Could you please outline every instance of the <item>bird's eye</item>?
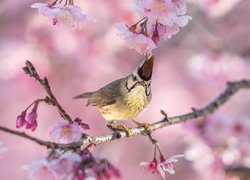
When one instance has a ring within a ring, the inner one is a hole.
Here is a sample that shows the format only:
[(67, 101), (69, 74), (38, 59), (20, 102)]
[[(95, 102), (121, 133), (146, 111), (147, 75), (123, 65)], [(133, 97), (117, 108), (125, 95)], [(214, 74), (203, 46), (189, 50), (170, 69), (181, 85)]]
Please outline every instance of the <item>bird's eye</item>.
[(136, 76), (132, 76), (134, 82), (135, 80), (136, 82), (137, 78)]

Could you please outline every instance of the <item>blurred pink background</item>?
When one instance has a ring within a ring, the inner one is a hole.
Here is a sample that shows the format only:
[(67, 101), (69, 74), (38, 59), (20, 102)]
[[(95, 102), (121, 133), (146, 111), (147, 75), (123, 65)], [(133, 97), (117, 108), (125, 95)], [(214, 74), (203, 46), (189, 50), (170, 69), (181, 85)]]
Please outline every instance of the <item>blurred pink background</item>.
[[(61, 104), (72, 117), (79, 117), (89, 124), (91, 129), (85, 132), (94, 135), (104, 135), (110, 133), (103, 118), (93, 107), (85, 107), (86, 101), (72, 100), (72, 97), (82, 92), (95, 90), (114, 80), (130, 74), (141, 62), (141, 57), (135, 52), (125, 48), (114, 26), (118, 22), (134, 23), (136, 16), (132, 10), (134, 6), (134, 1), (100, 0), (92, 1), (88, 0), (75, 2), (86, 12), (96, 17), (99, 23), (87, 23), (85, 28), (80, 32), (54, 27), (29, 6), (36, 1), (30, 1), (2, 0), (0, 4), (0, 91), (1, 95), (0, 108), (0, 125), (15, 129), (15, 121), (17, 116), (35, 99), (47, 96), (41, 86), (22, 71), (26, 58), (34, 64), (41, 76), (47, 76), (53, 91)], [(165, 110), (171, 116), (183, 114), (191, 111), (191, 107), (202, 108), (214, 99), (225, 87), (225, 82), (229, 80), (238, 80), (242, 78), (250, 78), (249, 70), (250, 42), (249, 34), (250, 30), (249, 18), (250, 14), (250, 1), (220, 1), (212, 3), (197, 0), (188, 5), (188, 13), (193, 19), (189, 24), (170, 40), (161, 43), (155, 53), (155, 62), (152, 86), (153, 98), (148, 108), (137, 120), (151, 123), (163, 119), (159, 109)], [(139, 165), (140, 161), (151, 161), (153, 157), (153, 147), (147, 138), (142, 136), (124, 139), (103, 144), (94, 149), (94, 155), (108, 159), (121, 170), (122, 179), (160, 179), (162, 177), (144, 173)], [(22, 169), (23, 165), (46, 155), (46, 149), (28, 140), (12, 135), (0, 132), (0, 141), (10, 150), (0, 155), (0, 179), (19, 180), (27, 179), (27, 172)], [(187, 147), (188, 127), (181, 124), (164, 128), (153, 133), (153, 137), (157, 139), (165, 156), (170, 156), (176, 154), (185, 154)], [(49, 132), (61, 118), (55, 108), (42, 104), (38, 110), (38, 128), (34, 133), (26, 132), (42, 139), (49, 140)], [(250, 117), (250, 92), (243, 91), (238, 93), (227, 103), (219, 109), (219, 113), (224, 113), (235, 118), (242, 117)], [(188, 180), (207, 179), (204, 173), (195, 169), (192, 162), (186, 159), (180, 159), (176, 166), (176, 175), (167, 175), (167, 179), (184, 179)], [(124, 124), (134, 126), (128, 122)]]

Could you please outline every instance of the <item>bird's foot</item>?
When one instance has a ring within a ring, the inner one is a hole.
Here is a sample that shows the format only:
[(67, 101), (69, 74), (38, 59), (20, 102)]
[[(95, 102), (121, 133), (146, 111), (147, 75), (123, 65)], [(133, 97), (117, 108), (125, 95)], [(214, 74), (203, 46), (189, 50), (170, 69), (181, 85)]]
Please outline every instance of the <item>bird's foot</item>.
[(142, 127), (146, 130), (147, 134), (150, 134), (152, 131), (151, 124), (147, 123), (141, 123), (133, 119), (131, 121), (137, 125), (138, 127)]
[(122, 131), (126, 133), (129, 138), (130, 136), (131, 138), (132, 134), (131, 128), (129, 128), (126, 126), (122, 124), (111, 123), (106, 126), (111, 129), (113, 131)]

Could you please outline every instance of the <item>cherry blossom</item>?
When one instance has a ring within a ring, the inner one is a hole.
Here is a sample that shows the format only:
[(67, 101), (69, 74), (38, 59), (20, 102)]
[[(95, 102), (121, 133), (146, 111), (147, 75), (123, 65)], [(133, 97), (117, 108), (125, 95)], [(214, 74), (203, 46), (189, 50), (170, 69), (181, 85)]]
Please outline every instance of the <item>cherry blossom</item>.
[(144, 170), (145, 172), (149, 172), (153, 174), (160, 174), (165, 180), (165, 172), (167, 172), (171, 174), (174, 174), (175, 172), (174, 167), (174, 163), (178, 161), (177, 158), (184, 157), (184, 155), (176, 155), (172, 156), (167, 159), (164, 158), (163, 155), (160, 155), (160, 161), (158, 162), (155, 157), (151, 162), (141, 162), (140, 165), (143, 166), (144, 166)]
[(144, 171), (148, 173), (148, 172), (154, 174), (159, 174), (158, 167), (157, 169), (157, 164), (158, 164), (156, 159), (155, 159), (150, 162), (141, 162), (140, 165), (143, 166), (144, 166)]
[(48, 157), (44, 158), (42, 158), (31, 163), (23, 166), (24, 169), (29, 171), (29, 173), (28, 178), (33, 180), (33, 179), (37, 180), (44, 179), (54, 180), (61, 179), (66, 179), (70, 177), (74, 176), (74, 169), (81, 161), (81, 156), (78, 154), (70, 152), (66, 152), (62, 154), (59, 152), (49, 152), (51, 153)]
[(122, 24), (117, 25), (117, 27), (120, 32), (121, 37), (124, 39), (126, 48), (137, 50), (136, 51), (141, 54), (148, 54), (152, 53), (152, 50), (156, 48), (159, 41), (169, 39), (178, 32), (180, 27), (185, 27), (192, 18), (189, 16), (185, 15), (187, 10), (186, 4), (186, 0), (142, 0), (138, 0), (135, 9), (138, 13), (141, 19), (130, 27), (126, 25)]
[(165, 179), (165, 172), (167, 172), (171, 174), (175, 174), (174, 166), (173, 162), (174, 163), (178, 161), (177, 158), (184, 157), (184, 155), (175, 155), (173, 156), (172, 156), (167, 159), (165, 159), (162, 155), (160, 158), (161, 160), (159, 164), (158, 162), (157, 168), (163, 178)]
[(133, 30), (127, 26), (122, 24), (120, 24), (116, 27), (122, 32), (120, 33), (121, 37), (125, 40), (125, 46), (129, 49), (135, 49), (138, 53), (146, 55), (147, 54), (151, 54), (153, 49), (157, 48), (156, 47), (156, 45), (152, 39), (146, 35), (142, 33), (133, 32)]
[(166, 26), (166, 29), (169, 29), (166, 34), (162, 35), (163, 40), (165, 40), (175, 34), (179, 31), (179, 27), (185, 27), (192, 18), (189, 16), (184, 16), (186, 12), (187, 7), (186, 6), (186, 1), (182, 0), (172, 0), (174, 1), (166, 0), (145, 0), (143, 1), (138, 1), (136, 9), (140, 17), (147, 17), (148, 19), (148, 27), (153, 26), (157, 23), (161, 24), (162, 26)]
[(57, 25), (63, 27), (68, 27), (74, 29), (82, 29), (85, 22), (87, 21), (91, 21), (95, 22), (96, 21), (94, 17), (88, 15), (83, 13), (81, 8), (79, 6), (68, 4), (70, 5), (56, 4), (55, 5), (49, 4), (40, 3), (36, 3), (31, 5), (32, 8), (37, 8), (40, 14), (46, 17), (51, 21), (52, 21), (53, 25)]
[(61, 122), (59, 122), (52, 130), (50, 133), (51, 138), (55, 141), (61, 143), (69, 143), (76, 142), (80, 140), (83, 134), (80, 130), (79, 125), (78, 123), (74, 121), (75, 122), (70, 123), (65, 121)]
[(24, 171), (25, 170), (28, 170), (29, 172), (28, 178), (34, 180), (40, 180), (45, 179), (54, 180), (58, 179), (58, 177), (56, 173), (51, 167), (49, 161), (45, 158), (43, 158), (23, 166)]
[(80, 163), (82, 159), (80, 155), (75, 153), (67, 152), (66, 152), (59, 157), (59, 158), (54, 160), (50, 162), (50, 166), (57, 175), (62, 179), (68, 178), (74, 176), (74, 171), (76, 166)]

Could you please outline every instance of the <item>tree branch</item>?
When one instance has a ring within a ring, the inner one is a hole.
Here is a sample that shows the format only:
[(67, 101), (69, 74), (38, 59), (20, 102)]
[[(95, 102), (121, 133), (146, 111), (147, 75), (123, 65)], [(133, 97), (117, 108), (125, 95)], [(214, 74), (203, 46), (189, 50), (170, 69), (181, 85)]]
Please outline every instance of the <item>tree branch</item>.
[[(150, 127), (151, 127), (152, 131), (162, 128), (169, 125), (181, 123), (190, 120), (197, 118), (207, 116), (205, 115), (211, 114), (223, 104), (239, 90), (241, 89), (245, 89), (249, 88), (250, 90), (250, 80), (242, 80), (240, 81), (231, 82), (227, 83), (226, 89), (213, 101), (205, 107), (201, 109), (196, 109), (192, 108), (192, 112), (183, 115), (171, 117), (167, 117), (166, 113), (163, 110), (162, 113), (165, 116), (161, 121), (153, 123)], [(124, 132), (120, 132), (118, 137), (114, 134), (111, 135), (101, 136), (96, 137), (88, 136), (84, 139), (83, 139), (82, 145), (89, 144), (96, 144), (96, 145), (110, 141), (121, 138), (125, 138), (129, 136)], [(132, 136), (145, 134), (146, 132), (145, 128), (141, 127), (139, 128), (135, 128), (131, 129), (132, 135)]]
[(24, 72), (29, 75), (40, 83), (48, 95), (49, 96), (51, 105), (56, 106), (61, 116), (66, 120), (70, 122), (72, 121), (72, 119), (66, 112), (58, 102), (56, 98), (55, 97), (52, 92), (48, 81), (46, 77), (43, 78), (45, 79), (41, 79), (32, 63), (31, 62), (27, 60), (25, 64), (27, 65), (24, 67), (23, 68)]
[[(164, 127), (169, 125), (176, 124), (184, 122), (211, 114), (223, 104), (231, 98), (238, 90), (243, 89), (250, 89), (250, 80), (240, 80), (242, 81), (228, 82), (227, 86), (223, 92), (213, 101), (205, 107), (201, 109), (192, 108), (192, 112), (183, 115), (171, 117), (167, 117), (167, 114), (163, 111), (160, 112), (165, 116), (162, 120), (154, 123), (150, 125), (152, 132), (156, 130)], [(112, 134), (103, 136), (96, 136), (84, 135), (81, 141), (69, 144), (60, 144), (52, 142), (46, 141), (41, 140), (21, 132), (9, 129), (5, 127), (0, 126), (0, 131), (2, 131), (23, 137), (35, 142), (40, 145), (52, 148), (58, 148), (62, 149), (69, 148), (77, 148), (91, 144), (99, 145), (99, 144), (107, 142), (114, 140), (129, 137), (125, 132), (118, 131)], [(42, 80), (37, 73), (34, 67), (30, 61), (26, 61), (26, 67), (23, 68), (26, 73), (28, 74), (40, 83), (48, 94), (51, 101), (52, 105), (56, 106), (59, 112), (63, 118), (69, 121), (72, 121), (72, 119), (65, 111), (58, 102), (55, 97), (51, 91), (48, 81), (46, 77)], [(143, 127), (131, 128), (131, 136), (139, 135), (143, 135), (147, 134), (147, 130)]]
[(62, 144), (46, 141), (42, 140), (26, 134), (23, 132), (18, 131), (14, 130), (1, 126), (0, 127), (0, 131), (6, 132), (11, 134), (19, 136), (30, 140), (42, 146), (46, 146), (48, 148), (52, 148), (57, 149), (57, 148), (61, 149), (76, 148), (80, 148), (81, 146), (81, 142), (76, 142), (68, 144)]

